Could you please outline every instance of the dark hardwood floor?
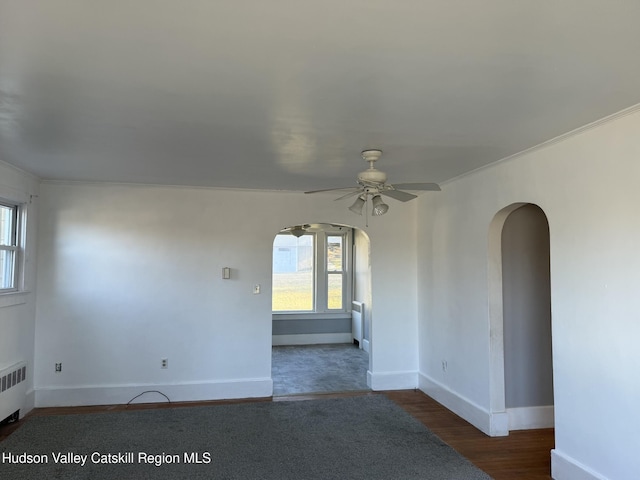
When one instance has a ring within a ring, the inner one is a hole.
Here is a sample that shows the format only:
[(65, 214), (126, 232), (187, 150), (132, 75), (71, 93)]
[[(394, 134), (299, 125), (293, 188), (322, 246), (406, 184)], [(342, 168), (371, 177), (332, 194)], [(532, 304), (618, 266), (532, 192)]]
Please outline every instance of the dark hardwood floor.
[(550, 480), (550, 451), (554, 446), (554, 429), (533, 430), (512, 432), (508, 437), (489, 437), (420, 391), (406, 390), (383, 392), (355, 392), (331, 394), (286, 396), (270, 398), (200, 402), (163, 403), (80, 407), (67, 407), (35, 409), (23, 419), (16, 423), (0, 426), (0, 442), (34, 416), (105, 412), (138, 409), (147, 409), (267, 401), (302, 401), (311, 399), (340, 397), (356, 395), (373, 395), (384, 394), (420, 421), (443, 440), (481, 469), (497, 480)]
[(457, 451), (496, 480), (550, 480), (550, 452), (554, 447), (554, 429), (515, 431), (506, 437), (489, 437), (420, 391), (392, 391), (384, 393), (391, 399), (411, 414)]

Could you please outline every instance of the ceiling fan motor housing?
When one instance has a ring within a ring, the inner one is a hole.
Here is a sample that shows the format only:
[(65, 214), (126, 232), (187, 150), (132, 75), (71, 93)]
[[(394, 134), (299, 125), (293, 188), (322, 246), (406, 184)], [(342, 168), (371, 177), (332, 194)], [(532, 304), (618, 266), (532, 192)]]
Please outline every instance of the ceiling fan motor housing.
[(374, 168), (374, 164), (381, 156), (383, 151), (377, 150), (365, 150), (361, 152), (362, 158), (369, 163), (369, 168), (358, 175), (358, 181), (362, 183), (371, 183), (384, 184), (387, 180), (387, 174)]
[(381, 184), (385, 183), (387, 179), (387, 174), (374, 168), (370, 168), (362, 172), (358, 176), (358, 181), (365, 183), (377, 183)]

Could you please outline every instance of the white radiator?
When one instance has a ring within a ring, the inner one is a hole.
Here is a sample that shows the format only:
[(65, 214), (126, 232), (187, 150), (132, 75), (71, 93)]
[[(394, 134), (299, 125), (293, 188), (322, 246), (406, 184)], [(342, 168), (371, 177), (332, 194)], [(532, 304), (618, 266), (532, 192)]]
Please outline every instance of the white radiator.
[(363, 323), (364, 319), (364, 303), (356, 301), (352, 301), (352, 310), (351, 314), (352, 322), (352, 334), (353, 340), (358, 342), (360, 348), (362, 348), (363, 334), (364, 327)]
[(20, 362), (0, 370), (0, 422), (13, 414), (23, 408), (23, 404), (25, 400), (27, 383), (26, 381), (27, 369), (26, 362)]

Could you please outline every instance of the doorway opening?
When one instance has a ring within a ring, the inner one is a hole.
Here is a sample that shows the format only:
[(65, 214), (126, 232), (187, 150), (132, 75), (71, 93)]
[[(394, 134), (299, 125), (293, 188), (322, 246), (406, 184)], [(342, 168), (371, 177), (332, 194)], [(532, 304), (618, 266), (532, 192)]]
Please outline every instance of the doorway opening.
[(349, 226), (321, 223), (312, 223), (285, 228), (276, 234), (273, 245), (272, 350), (272, 375), (274, 396), (368, 390), (367, 375), (369, 367), (371, 286), (368, 236), (360, 230)]
[(538, 206), (527, 203), (518, 203), (505, 208), (496, 214), (490, 227), (489, 277), (491, 346), (491, 435), (508, 435), (509, 431), (516, 430), (553, 427), (553, 365), (552, 358), (549, 227), (546, 215)]

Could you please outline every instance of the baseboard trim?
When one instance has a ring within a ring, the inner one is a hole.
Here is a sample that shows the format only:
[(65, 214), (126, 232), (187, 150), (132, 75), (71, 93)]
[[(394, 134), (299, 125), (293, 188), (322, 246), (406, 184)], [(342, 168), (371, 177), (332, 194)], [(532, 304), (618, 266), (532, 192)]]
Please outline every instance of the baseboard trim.
[(421, 373), (418, 377), (419, 384), (418, 388), (426, 394), (433, 398), (447, 408), (473, 425), (484, 433), (491, 436), (508, 436), (508, 417), (507, 412), (490, 413), (486, 410), (472, 401), (466, 398), (437, 381)]
[(353, 339), (351, 333), (328, 333), (326, 334), (299, 334), (277, 335), (272, 335), (272, 345), (275, 346), (300, 345), (325, 344), (352, 343)]
[(362, 348), (365, 352), (369, 353), (370, 351), (370, 344), (369, 340), (363, 339), (362, 342)]
[[(198, 401), (228, 399), (270, 397), (273, 392), (273, 382), (271, 378), (228, 380), (216, 382), (197, 382), (174, 384), (155, 384), (61, 387), (44, 387), (35, 389), (35, 406), (39, 408), (48, 407), (102, 405), (136, 403), (166, 402), (165, 394), (172, 402), (185, 401)], [(131, 400), (144, 392), (148, 392), (135, 400)], [(162, 394), (154, 393), (154, 391), (162, 392)]]
[(512, 408), (508, 408), (507, 412), (509, 420), (509, 430), (522, 430), (544, 428), (550, 428), (554, 427), (554, 406), (549, 406), (530, 407)]
[(367, 379), (368, 385), (373, 391), (415, 389), (417, 386), (417, 372), (413, 371), (385, 372), (375, 372), (367, 371)]
[(28, 413), (35, 408), (35, 391), (34, 389), (30, 389), (26, 392), (25, 399), (25, 403), (23, 408), (21, 411), (20, 416), (22, 417)]
[(552, 449), (551, 452), (551, 475), (553, 479), (558, 480), (607, 480), (607, 478), (590, 469), (586, 466), (568, 456), (556, 449)]

